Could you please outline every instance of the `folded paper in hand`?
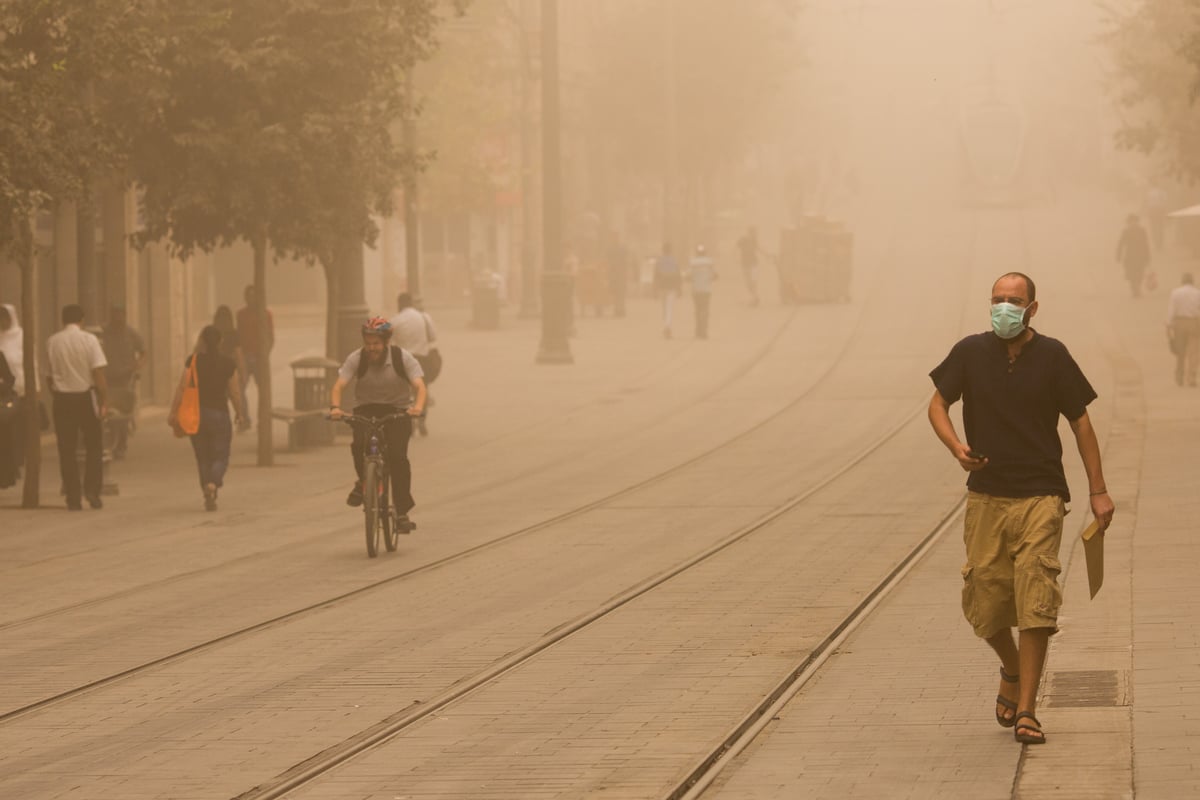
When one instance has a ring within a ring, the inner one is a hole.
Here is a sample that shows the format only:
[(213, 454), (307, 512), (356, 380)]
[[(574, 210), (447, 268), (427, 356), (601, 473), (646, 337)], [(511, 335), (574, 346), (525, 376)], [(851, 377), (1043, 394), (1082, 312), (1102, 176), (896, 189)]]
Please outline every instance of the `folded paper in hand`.
[(1103, 581), (1103, 547), (1104, 533), (1100, 528), (1100, 521), (1094, 520), (1082, 533), (1091, 599), (1094, 598), (1100, 589)]

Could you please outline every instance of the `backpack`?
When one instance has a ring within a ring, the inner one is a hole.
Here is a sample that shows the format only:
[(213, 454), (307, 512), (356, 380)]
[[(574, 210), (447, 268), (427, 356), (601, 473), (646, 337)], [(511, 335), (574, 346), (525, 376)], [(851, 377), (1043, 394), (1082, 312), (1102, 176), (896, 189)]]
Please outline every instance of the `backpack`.
[[(411, 386), (411, 381), (408, 377), (403, 362), (402, 353), (402, 349), (396, 346), (391, 346), (390, 348), (393, 365), (396, 374)], [(361, 347), (359, 353), (360, 361), (355, 374), (356, 379), (360, 379), (366, 374), (368, 367), (368, 363)]]

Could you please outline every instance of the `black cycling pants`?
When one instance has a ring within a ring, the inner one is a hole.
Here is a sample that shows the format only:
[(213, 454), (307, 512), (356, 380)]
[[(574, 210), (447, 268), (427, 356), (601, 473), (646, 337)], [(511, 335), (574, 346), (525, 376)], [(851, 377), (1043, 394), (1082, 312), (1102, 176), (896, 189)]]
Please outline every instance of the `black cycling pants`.
[[(411, 418), (401, 418), (387, 423), (384, 428), (387, 456), (386, 461), (391, 481), (393, 501), (398, 513), (405, 514), (415, 506), (411, 493), (411, 468), (407, 453), (408, 446), (412, 431)], [(353, 429), (351, 452), (357, 476), (362, 481), (367, 441), (367, 431), (357, 424)], [(399, 409), (390, 405), (378, 404), (369, 404), (355, 407), (353, 415), (377, 418), (397, 413)]]

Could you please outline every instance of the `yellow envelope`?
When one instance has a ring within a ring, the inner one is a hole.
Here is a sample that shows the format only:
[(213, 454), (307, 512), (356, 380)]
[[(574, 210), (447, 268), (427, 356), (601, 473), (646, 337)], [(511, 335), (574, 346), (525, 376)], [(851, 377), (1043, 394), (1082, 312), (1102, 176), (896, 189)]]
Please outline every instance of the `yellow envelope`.
[(1103, 581), (1103, 543), (1104, 535), (1097, 520), (1093, 521), (1082, 533), (1091, 599), (1094, 598), (1100, 589)]

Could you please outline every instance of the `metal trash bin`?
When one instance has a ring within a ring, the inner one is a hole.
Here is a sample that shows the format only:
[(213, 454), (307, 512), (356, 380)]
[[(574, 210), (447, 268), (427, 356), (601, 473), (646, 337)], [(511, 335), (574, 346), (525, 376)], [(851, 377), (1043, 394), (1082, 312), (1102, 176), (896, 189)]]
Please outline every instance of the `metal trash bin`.
[(478, 329), (493, 330), (499, 328), (500, 316), (499, 287), (491, 280), (484, 279), (475, 281), (472, 285), (472, 315), (471, 326)]
[[(306, 357), (291, 362), (290, 366), (293, 371), (294, 391), (293, 407), (299, 411), (324, 411), (328, 409), (330, 392), (340, 365), (335, 361), (322, 357)], [(295, 442), (300, 446), (332, 445), (334, 441), (334, 424), (318, 416), (296, 420)]]

